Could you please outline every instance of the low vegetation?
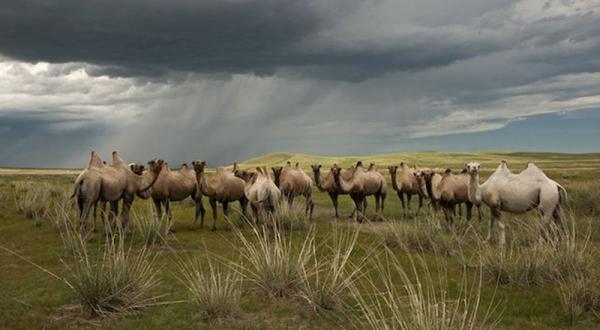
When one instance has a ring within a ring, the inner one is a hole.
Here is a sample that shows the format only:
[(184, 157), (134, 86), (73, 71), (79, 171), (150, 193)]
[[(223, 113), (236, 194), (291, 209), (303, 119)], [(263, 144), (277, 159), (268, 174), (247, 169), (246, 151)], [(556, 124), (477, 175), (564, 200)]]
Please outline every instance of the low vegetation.
[[(151, 200), (136, 199), (132, 207), (131, 233), (106, 236), (103, 222), (83, 237), (79, 233), (77, 209), (71, 196), (74, 175), (33, 174), (0, 176), (0, 290), (7, 298), (0, 301), (0, 327), (15, 328), (232, 328), (237, 329), (324, 328), (409, 329), (561, 328), (592, 329), (600, 326), (599, 216), (594, 207), (600, 204), (600, 196), (594, 188), (599, 185), (600, 159), (581, 156), (514, 154), (439, 154), (418, 153), (401, 155), (405, 163), (457, 169), (473, 159), (482, 159), (482, 182), (499, 159), (507, 158), (512, 168), (524, 167), (528, 160), (535, 159), (542, 169), (568, 189), (564, 228), (555, 228), (546, 239), (540, 239), (539, 215), (534, 212), (523, 215), (502, 214), (507, 228), (507, 245), (501, 248), (496, 241), (484, 242), (488, 228), (489, 210), (484, 207), (484, 223), (470, 222), (457, 215), (452, 226), (447, 225), (442, 214), (429, 214), (427, 199), (419, 216), (405, 215), (392, 187), (388, 186), (383, 222), (356, 223), (347, 218), (353, 209), (349, 196), (339, 196), (340, 219), (334, 220), (330, 196), (314, 188), (312, 198), (315, 204), (314, 218), (309, 221), (302, 208), (276, 211), (272, 231), (243, 220), (228, 230), (223, 230), (229, 221), (221, 213), (216, 217), (217, 232), (194, 224), (195, 209), (189, 199), (171, 204), (177, 233), (169, 233), (166, 220), (157, 220)], [(301, 155), (273, 155), (240, 165), (245, 168), (299, 161), (306, 172), (312, 163), (351, 165), (357, 158), (328, 159)], [(398, 155), (380, 155), (363, 161), (376, 163), (381, 173), (388, 166), (401, 163)], [(235, 219), (241, 212), (238, 203), (228, 204)], [(370, 197), (366, 217), (374, 217), (374, 201)], [(212, 213), (207, 211), (205, 223), (212, 224)], [(415, 212), (417, 202), (414, 197), (410, 208)], [(31, 218), (40, 226), (33, 229)], [(207, 182), (213, 172), (206, 170)]]

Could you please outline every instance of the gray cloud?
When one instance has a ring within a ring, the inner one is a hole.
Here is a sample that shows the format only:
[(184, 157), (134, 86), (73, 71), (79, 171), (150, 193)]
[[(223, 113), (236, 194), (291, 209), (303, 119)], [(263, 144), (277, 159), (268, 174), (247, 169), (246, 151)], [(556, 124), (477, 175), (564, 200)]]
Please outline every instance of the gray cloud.
[(39, 164), (55, 166), (82, 166), (93, 148), (108, 155), (112, 149), (121, 150), (128, 161), (140, 161), (159, 156), (175, 164), (197, 158), (207, 159), (213, 166), (273, 151), (290, 151), (327, 154), (362, 154), (443, 145), (463, 150), (479, 146), (467, 137), (509, 130), (512, 134), (546, 115), (600, 107), (600, 5), (594, 0), (573, 2), (556, 0), (490, 1), (469, 0), (412, 2), (387, 0), (369, 1), (140, 1), (111, 1), (5, 2), (0, 9), (0, 117), (0, 136), (5, 142), (0, 151), (4, 164)]

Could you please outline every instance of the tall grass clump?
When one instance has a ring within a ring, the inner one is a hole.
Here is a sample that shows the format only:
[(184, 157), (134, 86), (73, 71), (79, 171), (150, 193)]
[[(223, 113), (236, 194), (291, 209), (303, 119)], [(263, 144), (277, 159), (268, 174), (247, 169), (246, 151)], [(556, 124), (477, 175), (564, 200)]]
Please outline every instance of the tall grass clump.
[(380, 234), (385, 245), (390, 248), (394, 248), (398, 247), (408, 252), (424, 252), (428, 251), (448, 256), (453, 255), (461, 250), (461, 244), (467, 240), (467, 234), (468, 230), (463, 233), (457, 232), (454, 229), (446, 228), (439, 223), (439, 221), (432, 217), (424, 217), (415, 222), (397, 221), (390, 222), (383, 230)]
[(473, 283), (469, 283), (465, 272), (458, 292), (455, 296), (450, 295), (445, 271), (441, 271), (437, 281), (422, 256), (409, 257), (408, 266), (404, 266), (401, 261), (387, 248), (385, 254), (374, 259), (369, 267), (374, 270), (357, 285), (352, 286), (353, 296), (356, 306), (356, 311), (349, 317), (359, 324), (358, 328), (371, 329), (484, 329), (494, 328), (498, 320), (494, 318), (495, 306), (490, 306), (480, 317), (480, 298), (482, 281), (481, 277)]
[(280, 207), (276, 209), (273, 215), (274, 222), (280, 230), (287, 231), (301, 230), (305, 230), (309, 228), (310, 224), (308, 217), (305, 213), (303, 209), (288, 207), (288, 205), (284, 203)]
[(170, 226), (167, 215), (163, 215), (159, 220), (149, 208), (144, 213), (133, 212), (134, 226), (146, 246), (159, 246), (167, 244), (167, 237), (170, 231)]
[(78, 231), (69, 230), (66, 235), (76, 236), (68, 239), (72, 241), (79, 241), (79, 244), (75, 245), (75, 255), (71, 263), (65, 263), (68, 269), (69, 276), (66, 282), (76, 296), (84, 312), (92, 316), (106, 316), (118, 313), (129, 313), (137, 311), (156, 302), (159, 297), (151, 293), (159, 284), (158, 274), (154, 268), (155, 256), (144, 247), (138, 250), (133, 250), (132, 247), (127, 248), (122, 234), (114, 235), (107, 239), (102, 249), (97, 255), (91, 251)]
[(538, 285), (549, 282), (556, 282), (563, 278), (568, 278), (575, 275), (580, 276), (586, 276), (591, 273), (594, 262), (589, 241), (590, 229), (580, 238), (576, 228), (574, 219), (570, 219), (565, 222), (566, 226), (551, 225), (549, 229), (542, 229), (538, 219), (529, 219), (528, 223), (533, 225), (525, 225), (520, 228), (521, 233), (506, 247), (497, 247), (481, 244), (479, 250), (483, 271), (490, 282), (496, 282), (500, 284), (513, 284), (523, 286)]
[[(318, 245), (312, 245), (310, 264), (302, 270), (302, 283), (300, 296), (306, 300), (317, 311), (340, 311), (344, 306), (344, 298), (349, 292), (350, 286), (364, 274), (363, 266), (368, 257), (368, 254), (357, 263), (351, 263), (350, 258), (356, 248), (357, 241), (359, 230), (341, 232), (334, 227), (332, 235), (322, 244)], [(320, 254), (318, 250), (325, 250)]]
[(302, 273), (309, 262), (315, 239), (314, 229), (309, 230), (300, 242), (300, 246), (294, 246), (292, 235), (286, 236), (276, 225), (271, 232), (264, 227), (253, 226), (250, 230), (250, 234), (246, 235), (236, 227), (233, 227), (236, 240), (234, 246), (240, 251), (241, 261), (237, 268), (244, 278), (257, 288), (274, 297), (284, 297), (296, 292), (301, 283)]
[(180, 262), (180, 271), (182, 275), (182, 281), (188, 290), (190, 297), (201, 313), (203, 319), (225, 318), (235, 316), (239, 311), (242, 291), (241, 287), (242, 279), (241, 275), (233, 268), (216, 263), (211, 258), (207, 258), (206, 264), (201, 263), (198, 259), (185, 262)]
[(40, 182), (20, 181), (14, 183), (14, 198), (16, 210), (24, 216), (33, 220), (35, 225), (39, 226), (49, 210), (50, 204), (50, 185), (45, 182)]

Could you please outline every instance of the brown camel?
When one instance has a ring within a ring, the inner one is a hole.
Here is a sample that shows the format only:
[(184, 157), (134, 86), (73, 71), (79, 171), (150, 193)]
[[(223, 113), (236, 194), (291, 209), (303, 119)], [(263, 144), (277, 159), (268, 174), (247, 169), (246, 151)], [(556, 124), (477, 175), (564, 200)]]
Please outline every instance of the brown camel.
[[(417, 216), (422, 208), (423, 195), (419, 188), (419, 184), (415, 175), (417, 171), (416, 168), (409, 168), (403, 161), (398, 168), (398, 166), (389, 166), (388, 168), (391, 178), (393, 188), (396, 192), (401, 202), (405, 217), (407, 214), (407, 210), (410, 211), (410, 202), (413, 194), (417, 194), (419, 198), (419, 203), (417, 212)], [(405, 205), (404, 195), (406, 195), (407, 204)]]
[[(339, 190), (335, 182), (332, 170), (323, 178), (321, 178), (321, 173), (320, 171), (322, 166), (319, 164), (315, 165), (311, 165), (313, 172), (315, 180), (315, 184), (319, 190), (323, 192), (327, 192), (331, 200), (334, 207), (334, 214), (335, 218), (339, 218), (338, 207), (338, 196), (347, 194)], [(354, 171), (354, 167), (353, 166), (349, 168), (341, 170), (341, 174), (344, 179), (348, 180), (352, 175)], [(363, 208), (366, 212), (367, 205), (367, 201), (365, 198)], [(352, 214), (348, 217), (352, 218), (357, 210), (354, 208)]]
[[(466, 205), (466, 213), (467, 221), (471, 221), (473, 204), (469, 199), (468, 189), (470, 178), (468, 174), (464, 171), (458, 174), (453, 173), (448, 168), (442, 176), (432, 171), (425, 171), (417, 172), (417, 176), (422, 193), (430, 198), (435, 210), (442, 208), (444, 212), (445, 218), (448, 223), (452, 224), (456, 207), (463, 203)], [(482, 217), (480, 205), (476, 205), (479, 212), (479, 221), (481, 222)]]
[[(179, 170), (173, 171), (169, 168), (168, 164), (164, 163), (159, 173), (159, 175), (154, 185), (148, 191), (138, 194), (141, 198), (146, 199), (151, 198), (154, 202), (157, 214), (159, 220), (162, 219), (162, 206), (164, 206), (169, 222), (170, 230), (174, 232), (174, 226), (171, 207), (171, 202), (183, 200), (191, 196), (195, 203), (195, 224), (200, 219), (201, 226), (203, 226), (205, 210), (202, 204), (202, 195), (199, 190), (195, 170), (188, 167), (187, 164), (182, 164)], [(139, 168), (132, 168), (133, 172), (139, 171)], [(144, 175), (148, 172), (144, 170)]]
[(349, 179), (344, 179), (341, 174), (341, 169), (335, 165), (331, 170), (333, 174), (335, 183), (340, 191), (349, 194), (353, 200), (357, 211), (355, 214), (355, 220), (362, 222), (364, 215), (363, 205), (367, 196), (374, 195), (376, 204), (376, 212), (381, 220), (380, 209), (383, 213), (386, 193), (386, 182), (384, 177), (376, 170), (366, 171), (363, 167), (362, 162), (358, 161), (352, 174)]
[(288, 206), (291, 210), (294, 198), (301, 195), (305, 197), (305, 213), (312, 219), (314, 204), (312, 200), (312, 180), (300, 167), (297, 162), (295, 168), (291, 168), (291, 164), (288, 160), (285, 167), (277, 166), (272, 168), (274, 176), (274, 182), (288, 202)]
[(93, 206), (98, 202), (110, 202), (111, 206), (110, 220), (111, 222), (118, 212), (118, 204), (119, 200), (123, 199), (123, 229), (128, 232), (129, 214), (130, 208), (136, 193), (145, 191), (151, 188), (155, 182), (163, 162), (162, 160), (153, 160), (148, 163), (150, 171), (150, 175), (144, 176), (136, 174), (125, 163), (115, 150), (112, 154), (113, 160), (111, 165), (105, 166), (99, 156), (92, 150), (90, 162), (88, 166), (79, 176), (75, 181), (73, 197), (77, 197), (77, 201), (80, 212), (80, 229), (84, 234), (86, 231), (87, 218)]
[(245, 195), (244, 186), (245, 188), (245, 181), (237, 176), (232, 172), (228, 172), (222, 167), (218, 167), (215, 174), (210, 181), (206, 180), (204, 170), (207, 162), (199, 160), (192, 163), (197, 176), (197, 180), (201, 193), (209, 198), (209, 202), (213, 212), (213, 221), (211, 230), (216, 232), (217, 203), (221, 203), (223, 207), (223, 212), (226, 217), (228, 216), (228, 205), (230, 202), (239, 201), (243, 216), (245, 217), (248, 201)]

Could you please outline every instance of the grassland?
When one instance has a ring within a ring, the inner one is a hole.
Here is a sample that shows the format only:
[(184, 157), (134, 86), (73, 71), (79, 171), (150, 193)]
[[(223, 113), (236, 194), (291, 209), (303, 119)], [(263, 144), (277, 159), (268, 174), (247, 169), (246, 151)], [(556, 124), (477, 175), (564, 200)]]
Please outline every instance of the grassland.
[[(226, 229), (220, 212), (217, 233), (211, 233), (207, 225), (203, 228), (192, 227), (193, 207), (187, 201), (175, 203), (174, 214), (177, 232), (167, 238), (167, 244), (153, 247), (158, 276), (161, 282), (154, 292), (161, 297), (161, 305), (147, 307), (136, 313), (106, 317), (89, 317), (82, 312), (71, 290), (62, 282), (42, 271), (32, 263), (60, 276), (70, 276), (65, 264), (69, 258), (56, 225), (46, 216), (36, 223), (18, 211), (15, 204), (15, 187), (24, 181), (47, 185), (64, 192), (69, 190), (78, 170), (46, 169), (0, 169), (0, 245), (23, 257), (0, 251), (0, 290), (3, 294), (0, 304), (0, 328), (22, 329), (39, 328), (83, 328), (94, 327), (123, 329), (142, 328), (232, 328), (257, 329), (362, 327), (346, 312), (339, 314), (317, 312), (298, 292), (276, 298), (266, 294), (247, 281), (243, 282), (239, 313), (232, 317), (207, 319), (191, 301), (179, 267), (181, 260), (194, 257), (212, 256), (220, 260), (240, 260), (240, 242), (237, 230)], [(495, 307), (494, 316), (497, 328), (542, 329), (564, 328), (583, 329), (600, 327), (600, 318), (594, 311), (581, 313), (576, 319), (570, 319), (562, 304), (557, 282), (543, 277), (535, 283), (514, 280), (501, 283), (486, 278), (488, 272), (482, 268), (478, 256), (485, 249), (494, 249), (490, 255), (498, 255), (502, 252), (496, 247), (481, 247), (479, 235), (487, 229), (487, 223), (468, 227), (464, 219), (449, 232), (445, 231), (432, 239), (438, 248), (419, 249), (411, 248), (405, 243), (419, 233), (394, 235), (397, 244), (390, 244), (390, 223), (410, 226), (434, 219), (428, 212), (403, 218), (398, 200), (390, 185), (386, 202), (385, 222), (358, 225), (345, 218), (333, 221), (330, 197), (314, 189), (315, 217), (313, 221), (316, 242), (326, 241), (337, 230), (360, 230), (356, 249), (350, 260), (357, 263), (374, 250), (382, 253), (387, 243), (396, 258), (408, 268), (414, 258), (421, 257), (428, 266), (433, 278), (443, 278), (449, 294), (458, 293), (464, 278), (476, 286), (481, 275), (481, 314), (485, 314), (488, 306)], [(498, 153), (454, 153), (421, 152), (358, 157), (327, 157), (282, 153), (272, 154), (243, 162), (242, 167), (300, 162), (305, 170), (309, 171), (309, 164), (320, 163), (326, 168), (335, 162), (342, 166), (348, 166), (359, 160), (376, 163), (382, 172), (387, 166), (401, 161), (421, 166), (460, 169), (469, 161), (481, 162), (484, 177), (493, 171), (500, 160), (505, 159), (514, 171), (524, 168), (527, 161), (533, 161), (550, 176), (565, 186), (569, 192), (567, 208), (568, 218), (576, 223), (578, 244), (586, 243), (586, 233), (591, 232), (587, 249), (593, 259), (584, 261), (591, 264), (589, 276), (598, 275), (600, 236), (600, 154)], [(537, 216), (533, 213), (525, 216), (505, 215), (510, 246), (521, 248), (517, 239), (522, 236), (524, 223), (535, 223)], [(297, 248), (307, 235), (309, 228), (292, 232), (293, 245)], [(340, 199), (341, 215), (348, 215), (352, 209), (350, 199), (343, 195)], [(149, 201), (136, 200), (133, 210), (142, 214), (151, 206)], [(100, 229), (89, 244), (93, 247), (101, 247), (105, 242)], [(135, 232), (128, 241), (136, 249), (143, 245), (143, 241)], [(341, 297), (350, 300), (357, 291), (351, 291)], [(249, 236), (250, 228), (240, 227), (241, 233)], [(377, 267), (366, 269), (367, 274), (377, 272)], [(427, 226), (417, 227), (421, 231), (428, 230)], [(208, 211), (206, 221), (213, 221)], [(490, 218), (486, 209), (484, 219)], [(412, 208), (417, 209), (414, 197)], [(370, 203), (369, 214), (374, 212)]]

